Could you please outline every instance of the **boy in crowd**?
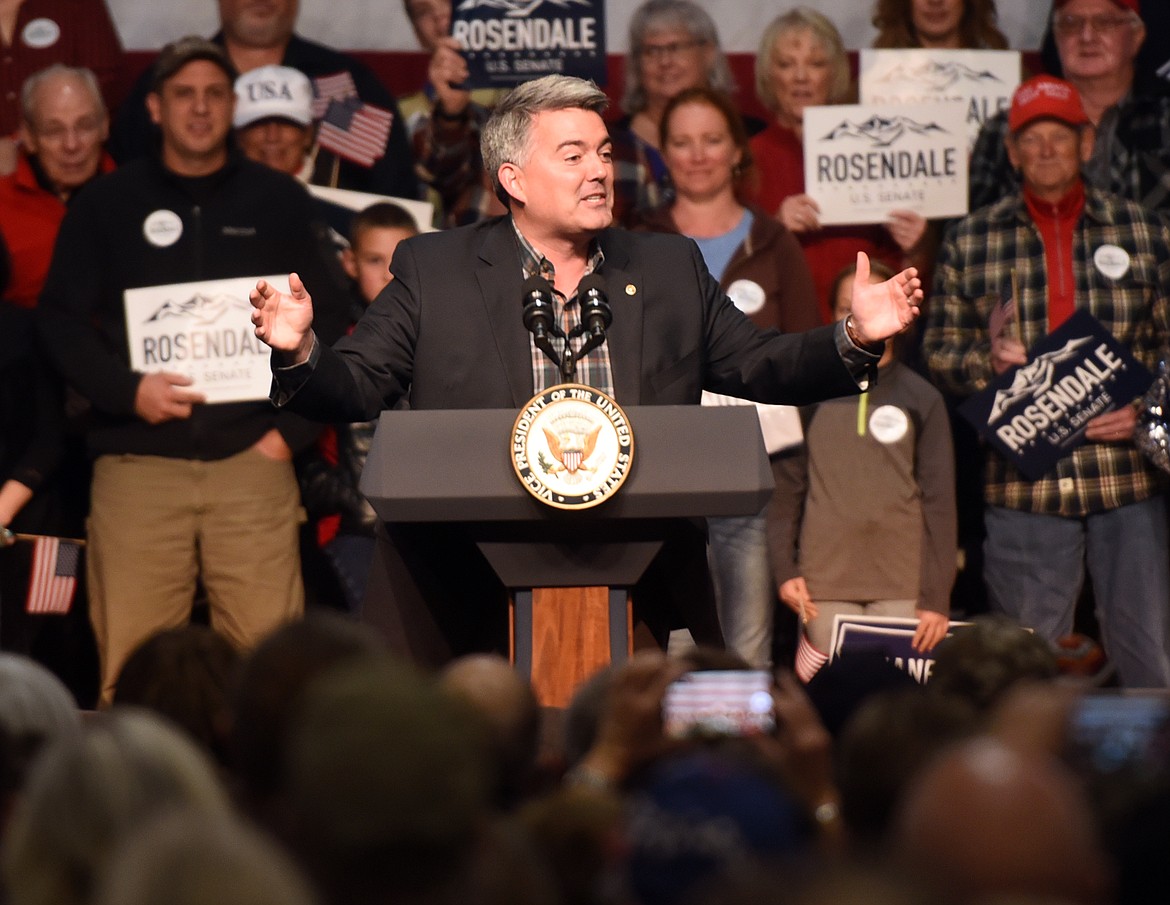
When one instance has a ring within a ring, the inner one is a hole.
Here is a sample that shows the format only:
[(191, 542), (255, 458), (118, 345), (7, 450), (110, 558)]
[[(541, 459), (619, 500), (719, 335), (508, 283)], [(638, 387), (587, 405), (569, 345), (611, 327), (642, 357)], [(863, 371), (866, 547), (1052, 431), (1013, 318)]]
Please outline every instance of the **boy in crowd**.
[[(317, 541), (333, 569), (345, 599), (346, 610), (359, 611), (374, 550), (374, 527), (377, 517), (358, 487), (377, 421), (336, 424), (324, 431), (315, 449), (300, 469), (303, 500), (311, 518), (317, 519)], [(342, 252), (342, 265), (353, 281), (349, 329), (392, 278), (388, 267), (399, 242), (419, 232), (416, 222), (404, 208), (389, 202), (378, 202), (355, 214), (350, 231), (350, 247)]]

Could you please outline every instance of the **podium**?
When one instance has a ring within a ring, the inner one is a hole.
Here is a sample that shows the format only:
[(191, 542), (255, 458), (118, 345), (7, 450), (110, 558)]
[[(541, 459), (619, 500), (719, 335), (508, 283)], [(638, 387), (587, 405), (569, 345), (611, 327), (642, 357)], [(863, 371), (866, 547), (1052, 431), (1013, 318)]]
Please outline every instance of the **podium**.
[[(509, 594), (510, 655), (518, 670), (530, 678), (542, 705), (565, 706), (577, 685), (607, 662), (620, 662), (631, 653), (630, 593), (681, 519), (759, 514), (771, 496), (773, 480), (754, 407), (644, 406), (625, 409), (634, 434), (634, 462), (625, 484), (613, 497), (590, 509), (565, 511), (546, 506), (527, 493), (513, 470), (508, 450), (516, 410), (389, 411), (382, 413), (361, 480), (361, 488), (382, 521), (394, 529), (440, 525), (456, 529), (477, 547)], [(396, 593), (412, 569), (398, 566)], [(420, 597), (434, 578), (419, 577)]]

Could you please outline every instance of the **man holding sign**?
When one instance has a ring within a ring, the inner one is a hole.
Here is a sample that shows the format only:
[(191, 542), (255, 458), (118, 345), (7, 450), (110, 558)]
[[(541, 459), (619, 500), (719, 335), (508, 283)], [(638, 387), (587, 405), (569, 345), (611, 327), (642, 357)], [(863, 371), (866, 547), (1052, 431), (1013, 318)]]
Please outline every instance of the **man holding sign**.
[[(1170, 232), (1156, 215), (1135, 204), (1086, 185), (1080, 172), (1093, 150), (1094, 134), (1075, 87), (1055, 78), (1040, 75), (1018, 88), (1009, 113), (1008, 153), (1023, 182), (1022, 190), (956, 224), (940, 252), (932, 307), (922, 349), (935, 379), (960, 396), (985, 392), (996, 377), (1021, 365), (1009, 387), (996, 389), (991, 418), (1006, 407), (1026, 403), (1008, 427), (1008, 445), (989, 450), (985, 482), (985, 577), (992, 605), (1052, 641), (1071, 633), (1087, 557), (1105, 647), (1126, 687), (1170, 686), (1170, 559), (1163, 483), (1132, 443), (1136, 418), (1132, 394), (1109, 393), (1113, 370), (1127, 369), (1119, 354), (1151, 367), (1170, 336)], [(1087, 312), (1092, 330), (1057, 350), (1037, 353), (1049, 334)], [(1045, 441), (1061, 447), (1065, 453), (1032, 481), (1028, 456)], [(1015, 443), (1020, 457), (1009, 460), (1003, 450)], [(1059, 377), (1063, 363), (1075, 364), (1067, 378)]]
[[(208, 595), (213, 626), (238, 646), (247, 646), (301, 610), (303, 600), (298, 553), (299, 493), (291, 465), (292, 450), (310, 443), (317, 429), (294, 415), (275, 412), (265, 397), (269, 361), (265, 350), (251, 335), (246, 290), (233, 299), (221, 284), (231, 277), (253, 284), (257, 276), (308, 266), (322, 279), (327, 313), (338, 309), (310, 221), (310, 198), (292, 178), (229, 153), (235, 71), (221, 47), (199, 38), (185, 38), (163, 48), (155, 67), (147, 106), (163, 137), (159, 158), (135, 161), (90, 185), (69, 205), (40, 304), (47, 347), (58, 368), (94, 407), (88, 445), (95, 460), (87, 561), (91, 614), (101, 661), (103, 703), (109, 704), (124, 658), (156, 631), (186, 623), (199, 576)], [(237, 379), (248, 372), (260, 376), (258, 391)]]

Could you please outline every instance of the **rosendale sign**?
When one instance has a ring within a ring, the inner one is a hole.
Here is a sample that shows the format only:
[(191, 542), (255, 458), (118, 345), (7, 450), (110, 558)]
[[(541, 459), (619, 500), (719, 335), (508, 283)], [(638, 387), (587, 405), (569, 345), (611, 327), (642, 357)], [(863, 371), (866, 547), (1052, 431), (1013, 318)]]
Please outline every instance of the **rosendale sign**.
[(980, 130), (989, 117), (1010, 107), (1013, 92), (1020, 82), (1021, 64), (1019, 51), (964, 50), (888, 49), (862, 49), (860, 53), (860, 100), (866, 104), (899, 104), (916, 114), (923, 114), (931, 103), (957, 101), (964, 103), (964, 117), (969, 149), (973, 147)]
[(1147, 390), (1154, 376), (1086, 310), (1076, 311), (1065, 323), (1034, 345), (1029, 354), (1029, 363), (1006, 372), (960, 406), (959, 412), (1030, 480), (1037, 480), (1063, 457), (1085, 442), (1085, 427), (1092, 418), (1130, 403)]
[(968, 158), (964, 103), (951, 101), (910, 108), (897, 105), (839, 105), (805, 108), (803, 124), (806, 191), (819, 205), (822, 225), (884, 223), (894, 209), (912, 210), (927, 218), (957, 217), (967, 214)]
[(606, 84), (605, 0), (456, 0), (453, 12), (452, 35), (461, 45), (470, 71), (469, 88), (509, 87), (544, 75), (561, 74), (590, 79), (600, 85)]
[(208, 403), (266, 400), (271, 386), (270, 349), (255, 337), (248, 294), (260, 278), (287, 292), (287, 274), (250, 277), (137, 288), (124, 292), (124, 304), (131, 369), (143, 373), (166, 371), (182, 373), (194, 380), (191, 389), (205, 394)]

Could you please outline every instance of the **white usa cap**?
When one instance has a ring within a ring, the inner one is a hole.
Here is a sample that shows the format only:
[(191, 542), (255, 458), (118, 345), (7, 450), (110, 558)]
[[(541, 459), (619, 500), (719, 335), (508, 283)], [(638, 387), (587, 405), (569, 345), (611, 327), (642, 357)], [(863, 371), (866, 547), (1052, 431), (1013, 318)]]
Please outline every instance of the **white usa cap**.
[(312, 112), (313, 88), (309, 78), (297, 69), (276, 65), (267, 65), (247, 72), (236, 79), (235, 90), (237, 101), (233, 123), (234, 128), (240, 129), (264, 119), (278, 118), (304, 126), (310, 125), (313, 121)]

